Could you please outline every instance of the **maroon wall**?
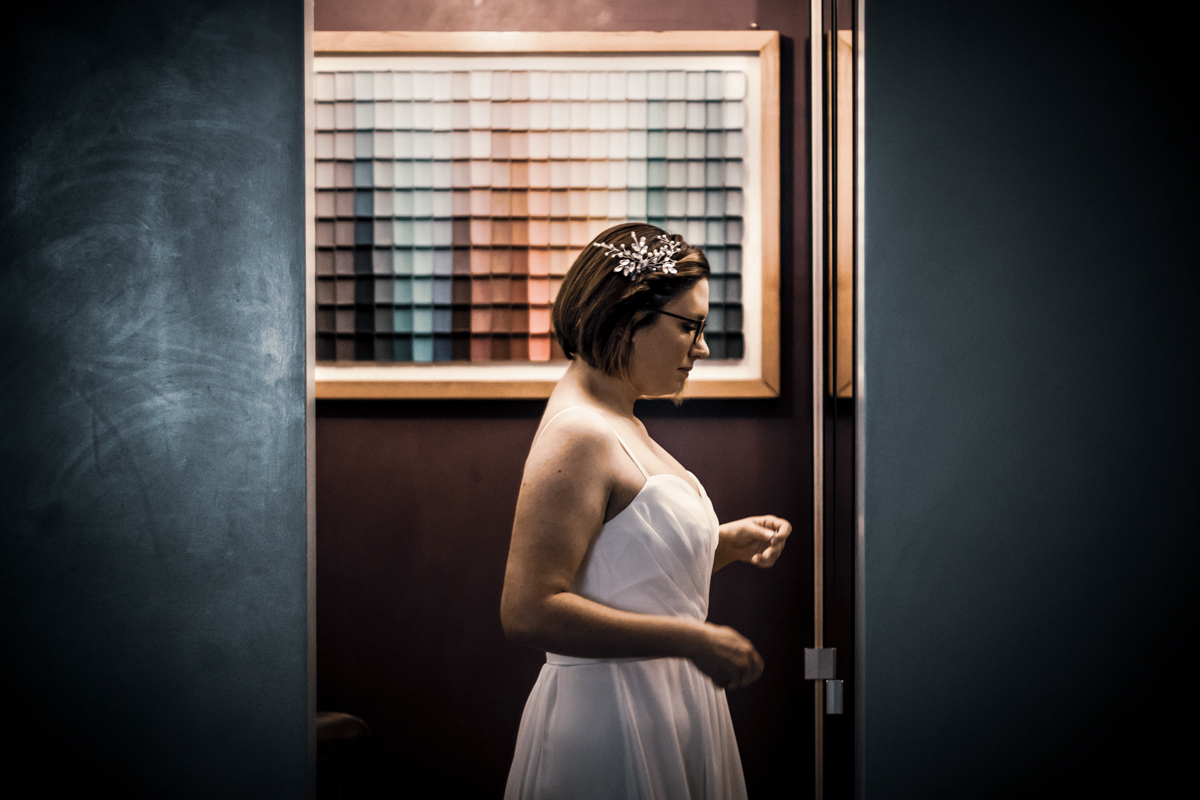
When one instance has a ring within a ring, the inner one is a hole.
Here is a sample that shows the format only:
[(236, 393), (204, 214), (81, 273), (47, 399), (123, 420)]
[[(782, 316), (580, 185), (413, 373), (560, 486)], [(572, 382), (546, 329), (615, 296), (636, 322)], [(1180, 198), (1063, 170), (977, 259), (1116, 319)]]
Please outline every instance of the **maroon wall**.
[[(354, 712), (368, 721), (375, 731), (374, 778), (385, 791), (411, 786), (412, 776), (434, 776), (438, 784), (492, 797), (501, 795), (522, 708), (543, 656), (506, 643), (499, 624), (498, 607), (510, 528), (523, 462), (543, 405), (526, 401), (320, 401), (317, 408), (318, 702), (321, 709)], [(652, 435), (702, 479), (722, 520), (766, 511), (788, 517), (798, 526), (788, 552), (771, 572), (736, 564), (714, 578), (710, 619), (735, 626), (754, 641), (768, 662), (762, 681), (729, 697), (751, 795), (768, 798), (787, 785), (802, 793), (812, 784), (812, 687), (802, 680), (802, 648), (811, 642), (811, 466), (809, 221), (806, 124), (807, 4), (587, 0), (565, 4), (543, 0), (387, 2), (383, 0), (316, 1), (314, 26), (319, 30), (579, 30), (745, 29), (751, 24), (782, 33), (782, 395), (767, 401), (690, 401), (678, 409), (664, 402), (646, 402), (639, 409)]]

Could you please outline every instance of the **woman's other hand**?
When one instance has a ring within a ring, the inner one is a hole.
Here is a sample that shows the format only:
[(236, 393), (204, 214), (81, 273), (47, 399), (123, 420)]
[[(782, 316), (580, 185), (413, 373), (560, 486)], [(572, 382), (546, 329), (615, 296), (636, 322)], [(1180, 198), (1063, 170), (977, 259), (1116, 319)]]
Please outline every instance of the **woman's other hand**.
[(750, 641), (730, 627), (704, 623), (702, 638), (696, 650), (689, 656), (699, 669), (709, 676), (719, 688), (734, 689), (747, 686), (757, 680), (764, 668), (763, 660)]
[(720, 526), (720, 535), (713, 572), (734, 561), (745, 561), (760, 567), (767, 568), (773, 565), (781, 553), (792, 530), (792, 526), (787, 520), (771, 515), (762, 515), (733, 521)]

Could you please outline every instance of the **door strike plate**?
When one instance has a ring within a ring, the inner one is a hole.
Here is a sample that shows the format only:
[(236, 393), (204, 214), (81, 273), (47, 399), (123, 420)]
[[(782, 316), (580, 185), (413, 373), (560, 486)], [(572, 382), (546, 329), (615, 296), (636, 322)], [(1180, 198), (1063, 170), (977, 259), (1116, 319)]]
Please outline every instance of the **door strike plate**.
[(804, 655), (804, 680), (828, 680), (836, 678), (836, 648), (805, 648)]

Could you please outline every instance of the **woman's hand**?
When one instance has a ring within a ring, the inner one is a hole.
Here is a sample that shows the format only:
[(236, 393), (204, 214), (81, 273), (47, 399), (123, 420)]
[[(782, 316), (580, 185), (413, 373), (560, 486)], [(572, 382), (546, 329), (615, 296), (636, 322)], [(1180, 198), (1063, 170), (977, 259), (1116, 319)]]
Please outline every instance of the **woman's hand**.
[(763, 660), (750, 641), (732, 628), (704, 622), (703, 634), (700, 645), (689, 656), (699, 669), (709, 676), (719, 688), (734, 689), (747, 686), (757, 680), (764, 668)]
[(769, 514), (741, 519), (720, 525), (720, 535), (713, 572), (734, 561), (745, 561), (760, 567), (767, 568), (773, 565), (781, 553), (792, 530), (791, 524), (785, 520)]

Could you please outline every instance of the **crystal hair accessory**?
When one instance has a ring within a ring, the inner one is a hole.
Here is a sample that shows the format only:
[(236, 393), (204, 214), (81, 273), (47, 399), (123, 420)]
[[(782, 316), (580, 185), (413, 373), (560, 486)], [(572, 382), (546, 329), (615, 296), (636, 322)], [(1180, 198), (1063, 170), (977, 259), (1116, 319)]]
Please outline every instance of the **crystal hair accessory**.
[(655, 238), (664, 243), (654, 249), (650, 248), (645, 237), (632, 236), (632, 247), (625, 243), (618, 247), (608, 243), (596, 242), (592, 245), (608, 250), (610, 257), (620, 259), (613, 271), (623, 273), (626, 278), (636, 279), (647, 273), (660, 272), (667, 274), (676, 274), (674, 255), (683, 249), (683, 244), (665, 235), (661, 234)]

